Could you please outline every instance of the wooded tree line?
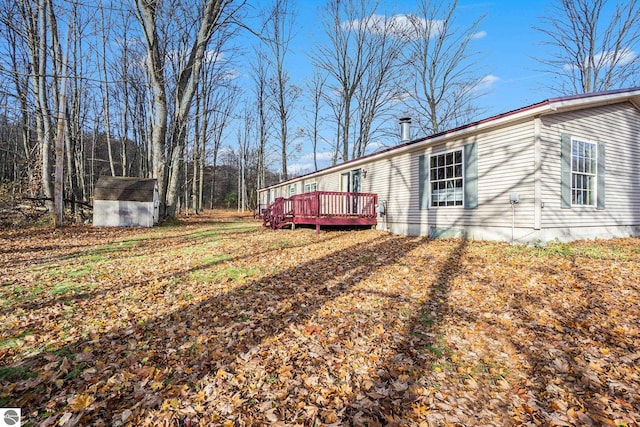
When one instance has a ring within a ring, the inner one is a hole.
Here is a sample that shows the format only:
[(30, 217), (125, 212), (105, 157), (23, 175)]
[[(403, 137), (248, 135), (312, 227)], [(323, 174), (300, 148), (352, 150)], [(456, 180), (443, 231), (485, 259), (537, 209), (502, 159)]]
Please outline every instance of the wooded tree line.
[[(373, 0), (327, 0), (321, 15), (323, 38), (308, 55), (314, 70), (304, 85), (292, 79), (291, 44), (295, 37), (295, 1), (275, 0), (265, 6), (245, 0), (138, 0), (131, 2), (100, 0), (93, 2), (45, 0), (25, 0), (0, 4), (0, 182), (12, 184), (21, 195), (44, 198), (53, 212), (56, 198), (90, 201), (96, 179), (102, 175), (158, 178), (163, 216), (175, 216), (180, 209), (200, 210), (222, 205), (255, 208), (255, 189), (292, 177), (287, 165), (303, 143), (312, 145), (316, 170), (320, 147), (330, 147), (332, 164), (362, 156), (388, 141), (397, 142), (397, 117), (411, 116), (420, 135), (433, 134), (467, 122), (481, 113), (475, 101), (482, 93), (486, 72), (473, 44), (481, 30), (482, 15), (464, 25), (460, 23), (457, 1), (419, 0), (412, 15), (380, 15), (381, 4)], [(607, 0), (557, 0), (553, 14), (541, 21), (538, 31), (552, 54), (538, 61), (553, 77), (554, 90), (566, 94), (603, 90), (637, 84), (640, 7), (635, 0), (616, 3), (607, 15)], [(250, 84), (240, 84), (240, 74), (250, 75)]]

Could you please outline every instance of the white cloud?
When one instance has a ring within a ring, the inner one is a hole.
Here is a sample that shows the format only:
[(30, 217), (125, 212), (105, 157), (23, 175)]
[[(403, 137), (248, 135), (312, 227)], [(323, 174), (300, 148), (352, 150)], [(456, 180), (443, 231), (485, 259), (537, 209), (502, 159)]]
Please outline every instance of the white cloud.
[(487, 36), (487, 32), (485, 31), (480, 31), (476, 33), (475, 33), (470, 36), (470, 39), (481, 39)]
[(501, 79), (500, 78), (494, 75), (489, 74), (489, 75), (484, 76), (478, 83), (474, 89), (474, 91), (488, 90), (489, 89), (497, 82)]
[(626, 65), (634, 61), (638, 56), (632, 49), (626, 48), (618, 52), (617, 58), (615, 58), (614, 52), (603, 52), (596, 55), (595, 58), (596, 63), (599, 63), (608, 65), (612, 65), (615, 60), (617, 65)]
[(377, 152), (379, 150), (384, 149), (388, 147), (387, 145), (380, 141), (370, 141), (367, 145), (366, 150), (366, 154), (369, 154)]
[[(612, 66), (615, 60), (615, 65), (626, 65), (634, 61), (638, 58), (638, 54), (631, 49), (626, 48), (619, 51), (616, 58), (615, 52), (612, 51), (600, 52), (594, 55), (594, 61), (597, 66), (604, 67)], [(563, 66), (563, 71), (570, 71), (578, 68), (574, 63), (568, 63)]]
[[(322, 162), (331, 161), (333, 158), (333, 152), (329, 151), (325, 151), (323, 152), (319, 152), (316, 154), (316, 158), (318, 162)], [(301, 155), (300, 160), (304, 162), (313, 162), (313, 153), (308, 153), (308, 154)]]
[(313, 163), (295, 163), (287, 166), (287, 171), (289, 176), (306, 174), (311, 172), (315, 169)]
[(238, 69), (233, 68), (228, 70), (227, 70), (223, 73), (222, 78), (226, 80), (233, 80), (238, 78), (242, 75)]
[(438, 20), (429, 21), (411, 14), (407, 15), (401, 14), (388, 17), (382, 15), (374, 14), (361, 20), (344, 21), (341, 25), (342, 29), (347, 31), (356, 30), (366, 31), (375, 34), (383, 34), (386, 32), (396, 37), (400, 37), (410, 39), (417, 39), (423, 37), (426, 33), (430, 37), (438, 36), (443, 29), (444, 21)]

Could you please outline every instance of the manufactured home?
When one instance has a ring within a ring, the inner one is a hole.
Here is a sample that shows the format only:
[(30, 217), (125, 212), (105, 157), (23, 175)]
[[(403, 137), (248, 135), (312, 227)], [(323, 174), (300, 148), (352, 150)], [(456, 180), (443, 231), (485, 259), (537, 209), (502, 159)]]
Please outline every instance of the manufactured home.
[[(562, 240), (621, 237), (640, 234), (640, 87), (551, 99), (440, 133), (409, 141), (401, 141), (394, 147), (258, 190), (260, 206), (270, 206), (274, 201), (295, 198), (297, 194), (332, 192), (376, 194), (375, 224), (378, 229), (398, 234), (439, 236), (462, 236), (473, 239), (517, 241), (523, 243)], [(407, 135), (408, 120), (404, 119), (402, 135)]]

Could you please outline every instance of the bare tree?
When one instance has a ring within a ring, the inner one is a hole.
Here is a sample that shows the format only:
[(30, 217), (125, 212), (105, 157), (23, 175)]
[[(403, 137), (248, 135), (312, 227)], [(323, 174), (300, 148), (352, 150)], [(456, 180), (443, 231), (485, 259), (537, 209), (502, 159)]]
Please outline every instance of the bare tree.
[(536, 58), (555, 79), (551, 84), (553, 89), (563, 94), (576, 94), (607, 90), (637, 84), (639, 79), (640, 57), (635, 51), (640, 39), (640, 6), (637, 0), (618, 1), (608, 14), (608, 0), (556, 0), (548, 14), (541, 18), (542, 25), (533, 27), (545, 37), (544, 43), (554, 49), (549, 58)]
[(122, 176), (128, 176), (130, 171), (134, 167), (130, 163), (127, 147), (130, 140), (130, 135), (132, 128), (132, 122), (133, 112), (135, 108), (132, 104), (132, 94), (135, 90), (135, 85), (137, 61), (141, 59), (139, 54), (136, 50), (135, 36), (130, 33), (133, 31), (132, 10), (121, 9), (117, 18), (117, 29), (120, 35), (117, 45), (118, 46), (117, 59), (114, 69), (114, 74), (117, 79), (116, 87), (118, 99), (120, 124), (119, 122), (120, 155)]
[(483, 18), (479, 18), (467, 26), (458, 26), (456, 18), (458, 1), (444, 3), (434, 0), (419, 0), (418, 5), (418, 15), (409, 16), (409, 24), (405, 34), (407, 41), (407, 70), (410, 74), (410, 85), (407, 94), (408, 105), (416, 114), (415, 121), (424, 133), (437, 133), (467, 121), (480, 112), (474, 105), (474, 100), (482, 94), (481, 87), (483, 76), (480, 72), (469, 44), (478, 36), (478, 30)]
[(30, 106), (34, 103), (30, 101), (29, 62), (23, 31), (15, 24), (20, 22), (20, 11), (17, 3), (6, 2), (0, 8), (0, 22), (2, 26), (0, 34), (6, 41), (1, 45), (5, 48), (0, 55), (1, 60), (0, 69), (7, 82), (11, 81), (13, 85), (12, 90), (8, 90), (7, 104), (11, 96), (16, 97), (18, 104), (17, 109), (20, 115), (20, 128), (21, 150), (15, 149), (14, 164), (18, 164), (22, 158), (24, 162), (23, 171), (26, 175), (27, 187), (30, 192), (30, 196), (35, 196), (35, 176), (34, 169), (36, 169), (34, 152), (35, 148), (31, 140), (31, 119), (33, 112)]
[[(68, 88), (69, 92), (66, 121), (65, 155), (66, 163), (68, 195), (75, 200), (87, 200), (87, 195), (84, 164), (84, 128), (83, 123), (85, 118), (86, 100), (88, 93), (86, 81), (83, 77), (86, 71), (85, 66), (86, 58), (83, 53), (85, 43), (81, 42), (86, 35), (85, 31), (87, 26), (83, 13), (78, 4), (72, 4), (71, 17), (72, 21), (70, 25), (71, 44), (68, 51), (69, 59), (69, 76)], [(76, 209), (74, 204), (71, 209)]]
[(367, 55), (370, 59), (369, 63), (355, 92), (355, 98), (358, 104), (355, 138), (352, 150), (352, 159), (365, 155), (368, 146), (378, 132), (388, 121), (383, 118), (397, 103), (400, 98), (402, 90), (398, 83), (400, 79), (401, 64), (400, 59), (404, 44), (402, 34), (405, 29), (404, 20), (396, 17), (388, 18), (376, 15), (363, 18), (361, 25), (364, 25), (369, 33), (366, 42)]
[(324, 90), (325, 88), (327, 77), (316, 70), (308, 86), (307, 91), (311, 99), (311, 125), (308, 133), (311, 139), (314, 165), (314, 171), (318, 171), (318, 161), (317, 157), (318, 151), (318, 144), (321, 138), (320, 131), (320, 123)]
[(107, 70), (108, 66), (107, 51), (108, 42), (106, 41), (110, 38), (107, 32), (107, 28), (111, 28), (111, 22), (105, 20), (105, 16), (103, 2), (101, 0), (99, 4), (101, 29), (100, 27), (101, 34), (100, 51), (102, 86), (101, 84), (103, 105), (104, 121), (108, 153), (109, 165), (112, 176), (116, 176), (112, 147), (111, 117), (110, 99), (109, 76)]
[(363, 19), (372, 16), (378, 4), (373, 4), (368, 0), (328, 0), (326, 11), (327, 15), (323, 25), (329, 41), (327, 45), (318, 46), (314, 61), (315, 65), (329, 74), (335, 82), (335, 86), (331, 88), (338, 99), (333, 102), (341, 108), (332, 107), (334, 111), (341, 111), (340, 117), (341, 121), (339, 126), (342, 131), (340, 138), (337, 144), (341, 146), (340, 154), (343, 161), (349, 160), (349, 152), (352, 112), (355, 94), (364, 76), (371, 64), (372, 60), (367, 51), (367, 38), (369, 34), (369, 30)]
[(210, 208), (213, 208), (216, 196), (215, 192), (219, 161), (219, 156), (223, 141), (223, 135), (229, 124), (232, 114), (236, 107), (238, 100), (238, 92), (237, 88), (230, 87), (223, 91), (216, 91), (212, 96), (211, 104), (212, 108), (211, 115), (211, 130), (207, 133), (212, 141), (210, 154), (212, 166)]
[(263, 32), (263, 39), (271, 55), (267, 59), (272, 72), (269, 81), (269, 88), (271, 93), (269, 99), (276, 114), (278, 125), (278, 137), (280, 144), (280, 155), (282, 172), (284, 180), (288, 179), (287, 161), (290, 141), (289, 128), (294, 107), (301, 93), (300, 89), (291, 83), (291, 79), (285, 68), (285, 60), (289, 50), (289, 46), (293, 36), (292, 31), (294, 19), (289, 0), (274, 0), (273, 6), (269, 9)]
[(257, 150), (257, 185), (258, 189), (264, 187), (265, 181), (265, 153), (268, 136), (268, 130), (271, 125), (271, 117), (267, 105), (268, 74), (266, 64), (266, 60), (260, 52), (256, 52), (256, 62), (252, 68), (252, 74), (254, 85), (254, 92), (257, 111), (257, 122), (256, 120), (258, 145)]
[(54, 194), (53, 183), (51, 179), (52, 165), (51, 149), (53, 145), (53, 138), (54, 134), (50, 112), (47, 75), (48, 55), (47, 45), (48, 41), (48, 16), (47, 12), (48, 4), (47, 0), (39, 0), (35, 6), (30, 2), (22, 2), (20, 11), (30, 56), (30, 65), (34, 71), (31, 75), (36, 108), (36, 133), (41, 160), (40, 167), (41, 188), (43, 196), (48, 200), (47, 207), (53, 213), (53, 198)]
[[(160, 38), (157, 27), (158, 19), (175, 19), (174, 16), (159, 15), (162, 4), (156, 1), (146, 0), (136, 0), (138, 16), (144, 33), (151, 84), (154, 92), (154, 124), (152, 132), (153, 170), (154, 176), (158, 179), (161, 190), (165, 216), (176, 216), (182, 163), (189, 116), (205, 53), (210, 40), (214, 33), (220, 30), (245, 2), (236, 5), (233, 0), (205, 0), (197, 9), (197, 27), (189, 46), (185, 46), (188, 53), (177, 74), (174, 92), (174, 106), (171, 121), (171, 133), (168, 137), (167, 146), (167, 127), (169, 112), (167, 101), (167, 82), (165, 76), (165, 55), (163, 51), (167, 41)], [(170, 149), (170, 157), (167, 165), (165, 151), (168, 145)], [(181, 8), (181, 11), (186, 12), (187, 8)]]

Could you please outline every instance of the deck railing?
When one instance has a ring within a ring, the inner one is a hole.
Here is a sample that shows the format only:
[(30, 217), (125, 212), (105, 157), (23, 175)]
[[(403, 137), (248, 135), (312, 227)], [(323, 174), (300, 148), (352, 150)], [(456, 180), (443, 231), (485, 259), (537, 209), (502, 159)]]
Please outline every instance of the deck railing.
[(320, 225), (375, 225), (377, 216), (376, 209), (377, 195), (370, 193), (331, 192), (319, 191), (295, 195), (289, 198), (278, 198), (262, 211), (263, 215), (264, 225), (273, 228), (280, 228), (288, 224), (315, 224), (318, 232)]
[(290, 198), (293, 204), (292, 209), (295, 216), (304, 217), (351, 217), (355, 216), (365, 218), (376, 218), (376, 211), (377, 195), (370, 193), (359, 193), (319, 191), (295, 195)]

